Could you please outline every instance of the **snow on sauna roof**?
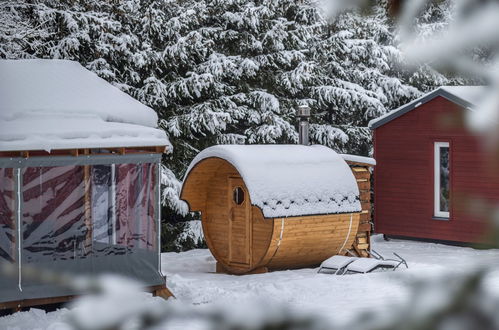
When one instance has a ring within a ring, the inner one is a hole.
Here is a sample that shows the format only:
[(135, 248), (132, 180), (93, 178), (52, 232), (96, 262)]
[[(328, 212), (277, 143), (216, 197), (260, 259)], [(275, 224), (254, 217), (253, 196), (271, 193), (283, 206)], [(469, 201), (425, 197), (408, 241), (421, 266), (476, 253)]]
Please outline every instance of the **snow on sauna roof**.
[(0, 151), (19, 150), (50, 150), (55, 149), (158, 146), (169, 145), (165, 132), (156, 128), (157, 124), (157, 116), (154, 111), (99, 77), (76, 62), (64, 60), (52, 60), (34, 59), (32, 60), (0, 60)]
[(486, 86), (442, 86), (431, 92), (426, 94), (419, 98), (409, 103), (389, 112), (388, 113), (369, 122), (369, 127), (373, 129), (377, 128), (399, 117), (438, 96), (441, 96), (465, 108), (469, 108), (476, 104), (480, 98), (486, 93)]
[(218, 145), (206, 149), (199, 153), (192, 162), (187, 172), (186, 177), (191, 169), (202, 160), (213, 157), (221, 158), (229, 162), (236, 168), (242, 177), (248, 189), (252, 204), (258, 206), (266, 218), (321, 214), (360, 212), (361, 208), (357, 183), (349, 167), (340, 155), (329, 148), (322, 146), (283, 145)]
[(346, 161), (365, 164), (369, 165), (374, 166), (376, 165), (376, 161), (374, 158), (362, 156), (347, 154), (340, 154), (341, 157)]

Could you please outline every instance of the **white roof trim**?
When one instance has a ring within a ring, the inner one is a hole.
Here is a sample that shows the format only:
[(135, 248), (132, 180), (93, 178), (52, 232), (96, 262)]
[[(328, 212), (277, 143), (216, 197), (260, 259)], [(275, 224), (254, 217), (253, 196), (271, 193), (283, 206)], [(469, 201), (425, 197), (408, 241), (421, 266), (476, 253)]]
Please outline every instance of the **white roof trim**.
[(481, 95), (485, 92), (486, 88), (485, 86), (443, 86), (418, 98), (409, 103), (389, 112), (384, 115), (370, 121), (368, 125), (370, 129), (375, 129), (397, 118), (431, 100), (439, 96), (441, 96), (467, 109), (471, 109), (476, 103)]

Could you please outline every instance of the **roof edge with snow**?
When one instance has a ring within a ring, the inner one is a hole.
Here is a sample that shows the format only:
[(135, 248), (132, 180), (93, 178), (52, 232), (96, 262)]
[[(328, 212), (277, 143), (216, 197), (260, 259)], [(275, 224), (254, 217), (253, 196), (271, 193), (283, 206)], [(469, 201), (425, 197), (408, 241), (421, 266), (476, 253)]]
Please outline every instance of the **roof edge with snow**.
[(469, 100), (467, 100), (456, 92), (452, 92), (452, 87), (467, 88), (465, 87), (477, 88), (482, 86), (442, 86), (433, 91), (422, 96), (396, 109), (391, 111), (384, 115), (378, 118), (374, 119), (369, 122), (368, 127), (373, 130), (395, 119), (436, 98), (437, 97), (443, 97), (454, 103), (458, 104), (464, 108), (468, 109), (475, 105)]
[(350, 154), (340, 154), (340, 155), (345, 161), (350, 162), (356, 163), (369, 165), (370, 166), (374, 166), (376, 165), (376, 161), (374, 158), (363, 156), (354, 155)]
[(238, 171), (246, 185), (251, 200), (251, 204), (260, 208), (265, 218), (276, 218), (328, 214), (355, 213), (361, 211), (357, 182), (345, 160), (333, 150), (324, 146), (280, 145), (217, 145), (205, 149), (198, 154), (191, 163), (184, 177), (184, 185), (191, 171), (204, 160), (211, 158), (220, 158), (230, 163)]
[(171, 146), (165, 131), (158, 128), (158, 117), (155, 111), (75, 61), (42, 59), (8, 60), (0, 60), (0, 152), (46, 150), (49, 154), (52, 150), (131, 147)]

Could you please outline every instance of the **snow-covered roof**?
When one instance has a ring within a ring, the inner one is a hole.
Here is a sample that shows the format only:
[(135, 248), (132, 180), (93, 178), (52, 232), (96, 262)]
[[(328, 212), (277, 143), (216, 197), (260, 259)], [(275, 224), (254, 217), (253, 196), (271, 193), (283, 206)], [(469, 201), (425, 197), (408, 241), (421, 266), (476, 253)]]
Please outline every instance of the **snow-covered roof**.
[(32, 60), (0, 60), (0, 151), (18, 150), (48, 150), (57, 149), (148, 146), (170, 145), (165, 132), (156, 128), (158, 118), (154, 111), (99, 77), (76, 62), (64, 60), (52, 60), (34, 59)]
[(442, 86), (431, 92), (424, 95), (417, 99), (416, 99), (409, 103), (389, 112), (382, 116), (372, 120), (369, 123), (369, 127), (373, 129), (377, 128), (403, 115), (408, 112), (433, 99), (436, 97), (441, 96), (467, 109), (473, 107), (486, 92), (486, 86)]
[(262, 210), (264, 217), (269, 218), (321, 214), (360, 212), (361, 208), (357, 183), (349, 167), (342, 157), (331, 149), (324, 146), (278, 145), (218, 145), (206, 149), (199, 153), (192, 162), (186, 174), (186, 178), (193, 167), (204, 159), (215, 157), (223, 159), (232, 164), (240, 174), (247, 186), (252, 204), (257, 206)]
[(373, 166), (377, 165), (376, 164), (376, 160), (373, 158), (362, 156), (347, 154), (340, 154), (342, 158), (346, 161), (361, 163)]

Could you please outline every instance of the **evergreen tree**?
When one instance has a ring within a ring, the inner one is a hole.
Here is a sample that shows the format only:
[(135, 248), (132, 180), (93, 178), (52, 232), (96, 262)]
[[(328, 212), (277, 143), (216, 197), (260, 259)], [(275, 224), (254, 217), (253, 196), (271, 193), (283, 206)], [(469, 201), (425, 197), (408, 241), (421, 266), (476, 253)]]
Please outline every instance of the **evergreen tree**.
[[(397, 48), (396, 34), (386, 11), (386, 1), (379, 1), (369, 13), (345, 12), (330, 22), (312, 0), (182, 0), (127, 0), (114, 2), (74, 0), (8, 0), (0, 3), (0, 58), (63, 58), (77, 61), (158, 112), (161, 127), (166, 131), (173, 145), (173, 151), (164, 157), (163, 176), (163, 203), (176, 214), (186, 214), (187, 206), (179, 200), (181, 178), (193, 157), (201, 150), (211, 145), (225, 143), (297, 143), (294, 109), (299, 104), (308, 104), (312, 109), (311, 142), (327, 145), (341, 152), (368, 155), (371, 151), (371, 137), (367, 124), (369, 120), (403, 104), (435, 86), (458, 81), (449, 79), (427, 66), (422, 66), (413, 72), (403, 68), (403, 57)], [(448, 14), (446, 2), (429, 8), (418, 24), (421, 36), (444, 24)]]

